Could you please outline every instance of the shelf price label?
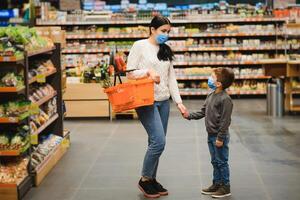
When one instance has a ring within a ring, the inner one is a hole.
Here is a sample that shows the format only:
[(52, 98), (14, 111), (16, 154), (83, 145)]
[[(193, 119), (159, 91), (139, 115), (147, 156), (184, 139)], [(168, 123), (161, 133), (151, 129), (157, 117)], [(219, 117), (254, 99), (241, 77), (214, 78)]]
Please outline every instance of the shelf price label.
[(39, 105), (35, 103), (32, 103), (31, 106), (31, 114), (38, 114), (40, 112)]
[(37, 77), (37, 82), (40, 83), (45, 83), (46, 82), (46, 78), (45, 74), (37, 74), (36, 79)]
[(66, 138), (65, 137), (62, 141), (62, 146), (65, 148), (69, 148), (70, 146), (70, 140)]
[(31, 137), (31, 144), (33, 145), (37, 145), (38, 143), (38, 135), (36, 134), (32, 134)]

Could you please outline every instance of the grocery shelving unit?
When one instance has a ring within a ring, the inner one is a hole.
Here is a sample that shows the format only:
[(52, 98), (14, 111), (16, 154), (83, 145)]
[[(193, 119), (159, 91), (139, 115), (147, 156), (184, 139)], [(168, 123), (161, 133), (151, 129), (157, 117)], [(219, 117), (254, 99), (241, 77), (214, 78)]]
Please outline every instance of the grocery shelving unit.
[[(210, 53), (239, 52), (243, 54), (248, 54), (253, 52), (270, 53), (274, 56), (278, 54), (285, 54), (286, 45), (277, 46), (278, 37), (284, 39), (284, 32), (279, 28), (286, 22), (285, 18), (262, 17), (242, 18), (222, 18), (220, 17), (206, 19), (171, 19), (172, 23), (174, 27), (180, 26), (191, 27), (200, 27), (207, 23), (214, 25), (217, 24), (230, 24), (239, 25), (243, 24), (254, 25), (267, 25), (272, 24), (276, 28), (272, 31), (264, 32), (260, 31), (254, 32), (239, 31), (217, 32), (218, 31), (191, 33), (170, 33), (170, 40), (186, 39), (190, 38), (207, 40), (212, 39), (224, 40), (225, 38), (248, 39), (260, 39), (268, 41), (273, 41), (277, 45), (271, 46), (264, 45), (254, 46), (244, 46), (240, 44), (235, 46), (213, 45), (181, 46), (177, 47), (173, 47), (175, 54), (194, 53), (202, 52)], [(113, 34), (106, 32), (102, 32), (84, 31), (85, 27), (91, 25), (96, 25), (100, 27), (116, 26), (117, 27), (131, 27), (137, 25), (144, 25), (149, 24), (149, 20), (117, 20), (90, 22), (90, 21), (56, 23), (54, 22), (45, 22), (37, 21), (37, 25), (55, 25), (62, 26), (68, 30), (76, 25), (84, 30), (77, 32), (72, 32), (68, 31), (66, 35), (67, 43), (68, 44), (75, 40), (82, 42), (87, 40), (120, 41), (135, 40), (149, 37), (147, 33), (125, 33)], [(226, 66), (230, 67), (233, 66), (242, 68), (246, 67), (251, 68), (262, 68), (264, 64), (273, 65), (284, 64), (288, 61), (284, 58), (274, 58), (270, 59), (244, 60), (239, 59), (209, 60), (178, 61), (174, 62), (175, 68), (188, 68), (209, 66), (211, 67)], [(67, 47), (61, 52), (64, 54), (90, 54), (101, 53), (106, 54), (110, 53), (114, 46), (104, 46), (106, 45), (91, 47), (73, 46)], [(178, 74), (178, 79), (179, 83), (188, 84), (194, 81), (205, 81), (207, 77), (200, 77), (196, 75), (191, 76)], [(207, 91), (199, 90), (192, 88), (182, 88), (180, 93), (184, 96), (199, 96), (206, 95)], [(238, 81), (249, 80), (262, 82), (267, 80), (269, 77), (262, 74), (251, 76), (238, 76)], [(256, 91), (231, 91), (231, 95), (259, 95), (266, 94), (264, 88)], [(131, 45), (116, 46), (118, 50), (128, 53), (130, 49)], [(69, 68), (73, 66), (65, 66)]]
[[(4, 70), (8, 68), (19, 68), (23, 70), (24, 80), (24, 88), (0, 88), (1, 103), (11, 100), (15, 100), (19, 94), (29, 101), (29, 92), (32, 85), (42, 83), (48, 83), (54, 88), (55, 92), (39, 100), (38, 102), (32, 103), (32, 107), (38, 108), (56, 97), (57, 105), (57, 113), (50, 117), (50, 119), (42, 125), (34, 132), (28, 131), (28, 133), (30, 140), (26, 146), (22, 148), (22, 151), (11, 150), (5, 151), (0, 151), (0, 162), (4, 156), (7, 157), (19, 157), (25, 155), (29, 158), (28, 171), (28, 176), (24, 178), (24, 180), (18, 183), (10, 184), (6, 184), (0, 183), (0, 199), (7, 199), (11, 200), (16, 199), (21, 199), (32, 186), (34, 179), (37, 186), (58, 161), (66, 151), (69, 144), (69, 135), (64, 135), (63, 124), (62, 89), (61, 79), (62, 73), (60, 60), (61, 52), (60, 44), (56, 44), (52, 47), (48, 48), (42, 48), (36, 51), (24, 52), (24, 57), (20, 58), (10, 57), (0, 57), (0, 62), (1, 70)], [(53, 151), (49, 153), (46, 160), (44, 160), (38, 170), (34, 170), (31, 166), (31, 161), (30, 157), (33, 152), (33, 146), (38, 145), (41, 140), (39, 139), (42, 135), (46, 135), (51, 132), (56, 135), (63, 137), (61, 144), (57, 145), (56, 150), (59, 149), (59, 151)], [(28, 76), (29, 68), (33, 62), (42, 58), (46, 58), (51, 60), (55, 67), (55, 70), (44, 74), (40, 74), (30, 79)], [(31, 113), (27, 113), (18, 117), (4, 117), (0, 118), (0, 128), (8, 128), (12, 123), (15, 127), (21, 125), (29, 125)]]
[[(293, 49), (291, 44), (287, 50), (288, 54), (291, 55), (296, 54), (295, 58), (289, 59), (289, 60), (286, 65), (286, 72), (283, 71), (283, 73), (286, 77), (285, 84), (285, 90), (286, 94), (285, 99), (285, 107), (286, 111), (293, 112), (300, 112), (300, 104), (295, 102), (297, 98), (299, 99), (300, 90), (296, 88), (293, 88), (293, 84), (292, 83), (294, 78), (300, 78), (300, 59), (299, 55), (300, 53), (299, 49)], [(300, 30), (300, 24), (294, 23), (292, 24), (287, 24), (286, 27), (287, 25), (286, 39), (300, 39), (300, 34), (299, 36)], [(294, 32), (289, 33), (288, 29), (296, 30), (296, 33)]]

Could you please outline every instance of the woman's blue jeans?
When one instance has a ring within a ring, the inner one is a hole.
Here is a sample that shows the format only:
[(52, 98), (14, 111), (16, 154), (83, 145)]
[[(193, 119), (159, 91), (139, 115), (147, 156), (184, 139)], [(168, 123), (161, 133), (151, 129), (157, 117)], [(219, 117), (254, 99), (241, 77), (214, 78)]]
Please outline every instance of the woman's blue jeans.
[(156, 178), (157, 170), (159, 162), (159, 158), (164, 150), (166, 142), (166, 135), (170, 109), (170, 104), (168, 99), (164, 101), (158, 101), (154, 102), (154, 105), (141, 107), (136, 109), (139, 119), (144, 127), (148, 135), (148, 148), (144, 158), (142, 173), (142, 177), (147, 177), (152, 179)]

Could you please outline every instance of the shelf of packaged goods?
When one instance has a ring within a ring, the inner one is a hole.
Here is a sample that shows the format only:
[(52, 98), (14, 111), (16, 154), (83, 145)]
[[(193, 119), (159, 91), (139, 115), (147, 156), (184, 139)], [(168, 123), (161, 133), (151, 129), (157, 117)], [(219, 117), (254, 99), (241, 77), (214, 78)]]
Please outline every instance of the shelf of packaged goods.
[(25, 58), (22, 56), (0, 56), (0, 62), (17, 62), (22, 60)]
[(56, 120), (59, 116), (60, 115), (56, 114), (54, 116), (50, 118), (47, 122), (40, 127), (39, 126), (38, 130), (31, 134), (32, 135), (37, 135), (39, 134), (44, 130)]
[(290, 60), (289, 59), (288, 64), (293, 65), (300, 65), (300, 60)]
[(14, 200), (23, 199), (23, 198), (28, 191), (32, 186), (32, 180), (31, 176), (27, 176), (16, 183), (7, 184), (5, 183), (0, 183), (0, 199), (7, 200)]
[[(184, 48), (173, 48), (173, 51), (176, 52), (196, 51), (254, 51), (279, 50), (285, 50), (285, 48), (281, 47), (280, 48), (272, 47), (258, 47), (260, 48), (254, 47), (200, 47), (202, 48), (194, 47), (188, 47)], [(65, 54), (82, 53), (110, 53), (111, 49), (112, 48), (106, 47), (108, 48), (102, 48), (82, 49), (65, 49), (61, 52)], [(128, 52), (130, 51), (130, 48), (122, 47), (117, 47), (117, 48), (119, 51)]]
[(36, 104), (38, 106), (40, 106), (47, 102), (57, 95), (57, 92), (55, 91), (51, 94), (46, 96), (39, 100), (39, 101), (33, 103)]
[(260, 47), (194, 47), (178, 48), (174, 48), (172, 49), (176, 52), (194, 51), (257, 51), (274, 50), (285, 50), (285, 48), (281, 47), (278, 48), (274, 47), (266, 47), (262, 46)]
[(93, 49), (66, 49), (62, 50), (62, 53), (65, 54), (83, 53), (110, 53), (111, 49), (109, 48), (95, 48)]
[(0, 150), (0, 156), (19, 156), (21, 155), (29, 149), (30, 145), (29, 141), (21, 150)]
[(39, 164), (35, 170), (36, 174), (35, 179), (35, 185), (38, 186), (52, 169), (56, 164), (63, 156), (66, 152), (70, 144), (70, 140), (69, 139), (65, 137), (62, 142), (52, 149), (40, 165)]
[(290, 111), (295, 112), (300, 112), (300, 105), (296, 106), (294, 105), (295, 106), (291, 106)]
[(26, 181), (24, 180), (29, 176), (25, 176), (27, 177), (24, 177), (15, 183), (0, 183), (0, 188), (13, 188), (19, 186), (22, 182)]
[[(237, 33), (233, 32), (219, 33), (221, 32), (215, 33), (204, 33), (206, 32), (200, 33), (191, 33), (171, 34), (168, 36), (171, 38), (184, 38), (189, 37), (187, 38), (194, 37), (248, 37), (269, 36), (276, 36), (283, 35), (283, 33), (281, 32), (276, 32), (274, 29), (274, 32), (259, 32), (245, 33), (241, 32)], [(109, 33), (101, 34), (96, 34), (98, 33), (92, 34), (79, 33), (77, 34), (76, 34), (71, 33), (67, 34), (66, 39), (119, 39), (130, 38), (134, 39), (139, 38), (146, 38), (150, 36), (147, 34), (107, 34)]]
[[(51, 76), (52, 75), (56, 73), (57, 71), (58, 70), (54, 69), (50, 71), (49, 71), (44, 74), (39, 74), (45, 77)], [(35, 82), (38, 82), (38, 77), (34, 77), (29, 80), (29, 84), (31, 84)]]
[(292, 94), (300, 94), (300, 88), (298, 89), (292, 89)]
[(27, 54), (29, 57), (41, 54), (50, 52), (54, 50), (55, 50), (55, 46), (53, 46), (49, 47), (41, 48), (37, 50), (28, 51), (28, 54)]
[(0, 93), (17, 93), (22, 91), (26, 88), (23, 86), (21, 87), (0, 87)]
[[(190, 75), (192, 76), (181, 75), (177, 75), (177, 80), (207, 80), (209, 76), (196, 76)], [(266, 79), (270, 78), (269, 76), (259, 75), (253, 76), (249, 76), (243, 75), (245, 76), (236, 76), (235, 79)]]
[[(265, 95), (266, 93), (266, 91), (228, 91), (228, 94), (231, 95)], [(203, 90), (203, 91), (201, 90), (199, 91), (191, 89), (191, 91), (180, 90), (180, 95), (185, 96), (195, 96), (208, 95), (208, 91)]]
[[(242, 18), (238, 16), (235, 18), (232, 17), (228, 18), (222, 16), (222, 18), (209, 18), (209, 16), (205, 15), (200, 15), (198, 16), (193, 18), (177, 19), (172, 19), (171, 17), (172, 24), (203, 23), (224, 23), (245, 22), (284, 22), (288, 19), (286, 18), (263, 17), (260, 17)], [(68, 21), (64, 22), (50, 21), (42, 21), (38, 19), (36, 23), (38, 25), (50, 26), (51, 25), (94, 25), (125, 24), (147, 24), (151, 21), (150, 17), (149, 19), (141, 20), (123, 19), (125, 20), (115, 20), (111, 19), (106, 21), (105, 20), (91, 21), (84, 21), (84, 19), (81, 21)]]
[(0, 124), (17, 124), (21, 122), (21, 121), (25, 119), (29, 116), (29, 112), (28, 114), (25, 115), (24, 113), (24, 116), (17, 118), (19, 117), (0, 117)]
[(227, 61), (220, 61), (202, 62), (196, 62), (198, 61), (192, 62), (176, 62), (175, 61), (174, 66), (188, 66), (205, 65), (252, 65), (269, 64), (285, 64), (288, 62), (284, 59), (263, 59), (265, 60), (255, 61), (231, 61), (233, 60)]

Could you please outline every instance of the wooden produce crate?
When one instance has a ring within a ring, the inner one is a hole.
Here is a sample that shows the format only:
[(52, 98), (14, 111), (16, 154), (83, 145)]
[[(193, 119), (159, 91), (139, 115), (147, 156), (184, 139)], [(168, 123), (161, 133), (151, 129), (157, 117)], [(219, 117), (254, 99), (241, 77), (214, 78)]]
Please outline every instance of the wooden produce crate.
[[(42, 163), (37, 167), (35, 179), (35, 186), (39, 186), (43, 180), (49, 173), (54, 167), (57, 163), (63, 156), (66, 152), (68, 148), (70, 142), (68, 138), (64, 138), (64, 140), (68, 140), (69, 141), (65, 141), (60, 144), (46, 157), (43, 163)], [(67, 142), (67, 146), (66, 144)]]
[(66, 93), (65, 91), (64, 97), (67, 113), (66, 117), (109, 117), (110, 113), (109, 102), (107, 96), (103, 91), (103, 89), (100, 84), (94, 83), (89, 83), (85, 84), (83, 83), (81, 84), (67, 84)]

